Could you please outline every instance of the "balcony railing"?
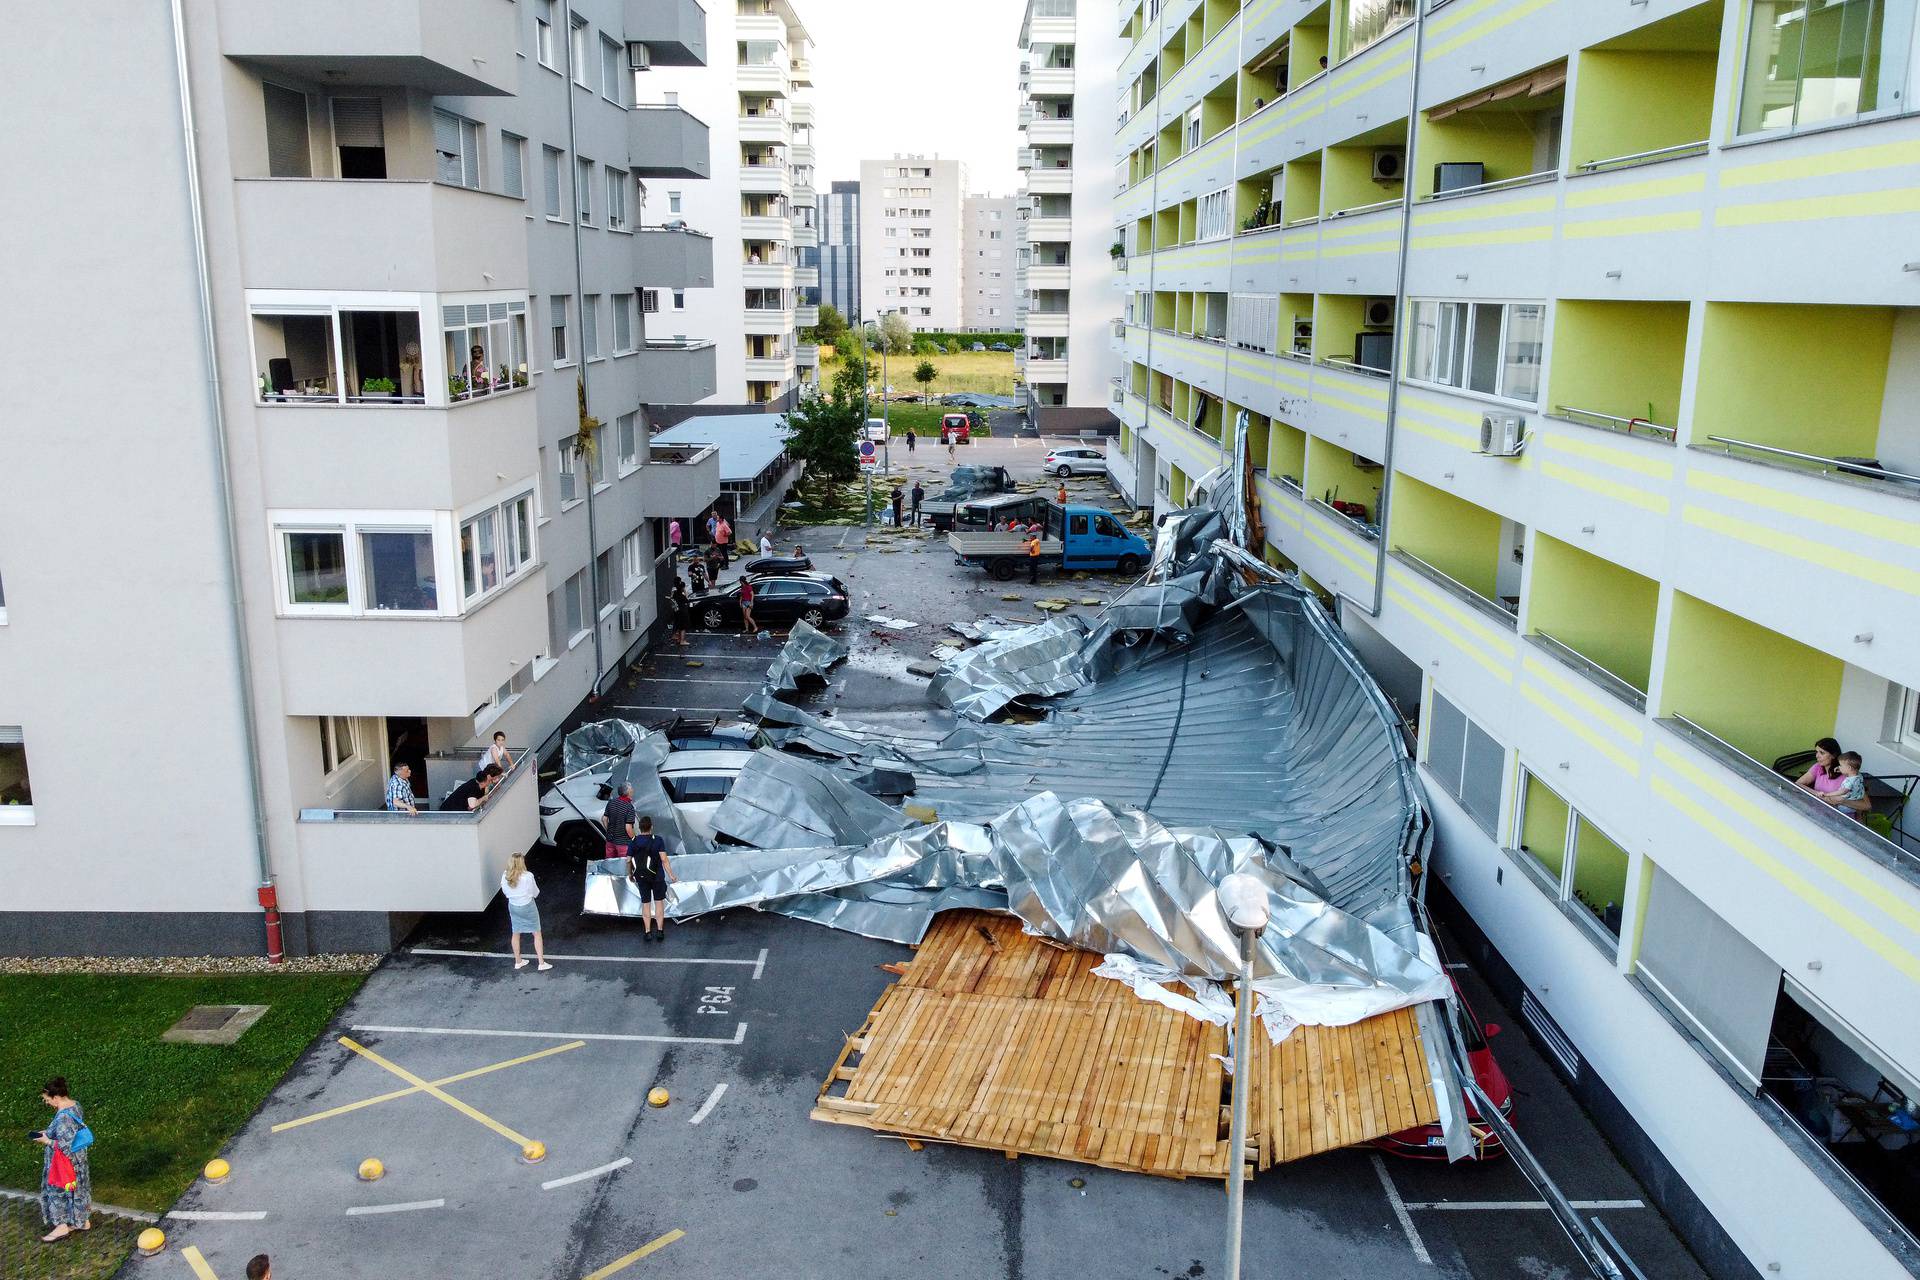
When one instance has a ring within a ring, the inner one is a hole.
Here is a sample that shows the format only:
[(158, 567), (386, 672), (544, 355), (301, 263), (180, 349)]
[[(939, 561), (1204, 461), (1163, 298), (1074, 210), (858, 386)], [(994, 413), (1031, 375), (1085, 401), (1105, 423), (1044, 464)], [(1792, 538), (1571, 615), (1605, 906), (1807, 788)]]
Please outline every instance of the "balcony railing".
[(1860, 459), (1842, 459), (1807, 453), (1710, 434), (1706, 439), (1721, 446), (1729, 456), (1738, 456), (1732, 451), (1741, 449), (1760, 454), (1766, 459), (1776, 459), (1791, 463), (1803, 463), (1820, 472), (1836, 472), (1844, 476), (1906, 484), (1920, 485), (1920, 476), (1891, 470)]
[(1646, 692), (1544, 632), (1535, 631), (1527, 635), (1526, 639), (1565, 665), (1587, 676), (1591, 681), (1616, 698), (1640, 712), (1645, 712)]
[(1307, 498), (1308, 505), (1318, 508), (1324, 515), (1340, 522), (1368, 541), (1377, 542), (1382, 536), (1379, 526), (1357, 518), (1333, 507), (1324, 500), (1317, 498)]
[(1655, 423), (1643, 418), (1626, 418), (1564, 405), (1555, 406), (1555, 415), (1575, 424), (1642, 436), (1670, 444), (1674, 443), (1677, 433), (1675, 428)]
[(1517, 605), (1487, 597), (1416, 555), (1396, 545), (1391, 552), (1396, 559), (1509, 630), (1516, 628)]
[(1632, 167), (1643, 164), (1705, 153), (1708, 148), (1706, 139), (1581, 163), (1574, 166), (1579, 173), (1592, 173)]
[(1431, 193), (1421, 198), (1422, 203), (1445, 200), (1517, 188), (1549, 182), (1560, 176), (1558, 169), (1553, 169)]
[(655, 465), (683, 466), (696, 465), (717, 452), (717, 445), (675, 445), (652, 443), (649, 447), (648, 463)]

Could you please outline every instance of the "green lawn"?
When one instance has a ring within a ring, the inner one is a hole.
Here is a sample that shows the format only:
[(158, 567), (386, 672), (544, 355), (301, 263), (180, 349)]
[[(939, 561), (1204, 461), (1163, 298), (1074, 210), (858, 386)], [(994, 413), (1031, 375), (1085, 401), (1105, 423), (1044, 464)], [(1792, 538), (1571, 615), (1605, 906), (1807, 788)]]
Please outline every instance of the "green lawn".
[[(941, 394), (968, 392), (1007, 395), (1014, 394), (1015, 363), (1013, 352), (964, 352), (957, 354), (887, 356), (885, 370), (888, 383), (898, 392)], [(924, 387), (913, 379), (914, 370), (922, 359), (931, 361), (939, 372), (934, 382)], [(839, 366), (838, 357), (823, 354), (820, 375), (822, 385), (829, 385)], [(874, 383), (878, 386), (881, 361), (878, 353), (873, 353)]]
[[(364, 980), (362, 975), (224, 975), (220, 976), (0, 975), (0, 1131), (17, 1136), (44, 1126), (50, 1115), (38, 1099), (39, 1084), (51, 1076), (65, 1075), (97, 1138), (91, 1154), (92, 1191), (98, 1202), (151, 1211), (167, 1209)], [(271, 1010), (229, 1047), (163, 1043), (157, 1037), (196, 1004), (268, 1004)], [(36, 1191), (40, 1180), (41, 1147), (22, 1140), (0, 1143), (0, 1186)]]
[[(937, 437), (941, 419), (945, 414), (962, 411), (948, 406), (917, 404), (896, 404), (888, 403), (885, 416), (892, 434), (901, 435), (910, 432), (922, 437)], [(991, 434), (989, 427), (982, 425), (971, 431), (972, 438), (984, 437)], [(880, 405), (875, 404), (871, 416), (881, 417)]]

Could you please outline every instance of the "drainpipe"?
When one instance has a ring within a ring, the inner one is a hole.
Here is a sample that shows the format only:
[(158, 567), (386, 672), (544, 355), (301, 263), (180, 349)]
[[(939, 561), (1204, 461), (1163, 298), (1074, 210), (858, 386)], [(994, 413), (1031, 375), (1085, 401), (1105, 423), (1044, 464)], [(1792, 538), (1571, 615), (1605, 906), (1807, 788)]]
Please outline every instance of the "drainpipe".
[(1418, 100), (1424, 40), (1424, 19), (1429, 5), (1422, 0), (1415, 5), (1412, 63), (1409, 94), (1407, 162), (1404, 171), (1395, 289), (1395, 349), (1391, 360), (1384, 441), (1383, 476), (1376, 514), (1380, 529), (1376, 553), (1375, 578), (1370, 616), (1378, 619), (1382, 612), (1388, 543), (1388, 520), (1393, 480), (1393, 447), (1395, 442), (1402, 356), (1404, 345), (1407, 260), (1410, 248), (1410, 233), (1417, 140)]
[[(577, 153), (575, 79), (572, 58), (573, 3), (569, 0), (565, 8), (566, 21), (566, 83), (569, 154), (574, 214), (571, 219), (574, 268), (574, 298), (582, 323), (578, 370), (582, 398), (590, 415), (590, 385), (588, 379), (588, 354), (584, 344), (586, 320), (580, 225), (579, 159)], [(587, 520), (589, 528), (589, 575), (592, 592), (591, 615), (595, 670), (589, 701), (598, 699), (606, 675), (599, 612), (599, 564), (595, 504), (595, 481), (591, 465), (587, 469)], [(596, 447), (593, 457), (598, 462), (600, 453)]]
[(235, 691), (241, 710), (257, 876), (256, 895), (264, 914), (268, 960), (276, 965), (284, 959), (281, 924), (265, 829), (265, 807), (260, 773), (257, 716), (250, 679), (252, 669), (239, 567), (239, 555), (215, 334), (202, 196), (198, 174), (196, 137), (182, 0), (171, 0), (171, 19), (180, 107), (180, 116), (198, 293), (198, 305), (214, 464), (214, 482), (221, 499), (217, 507), (225, 553), (222, 566), (229, 606), (228, 617), (235, 654)]

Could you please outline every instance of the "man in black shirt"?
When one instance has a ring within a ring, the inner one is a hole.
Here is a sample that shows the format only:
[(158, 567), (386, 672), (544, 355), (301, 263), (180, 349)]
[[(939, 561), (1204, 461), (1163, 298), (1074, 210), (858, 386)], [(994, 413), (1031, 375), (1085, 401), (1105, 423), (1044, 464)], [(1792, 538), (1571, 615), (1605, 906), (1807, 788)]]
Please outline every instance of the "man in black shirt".
[(479, 810), (490, 790), (504, 774), (497, 764), (488, 763), (477, 775), (464, 781), (455, 788), (440, 805), (441, 811), (466, 812)]
[(642, 900), (643, 941), (664, 940), (665, 930), (664, 911), (668, 880), (674, 878), (668, 860), (665, 842), (653, 832), (652, 818), (642, 815), (638, 820), (638, 830), (628, 851), (632, 868), (630, 878)]
[(623, 783), (614, 798), (607, 806), (603, 817), (606, 841), (604, 854), (605, 858), (620, 858), (628, 856), (628, 847), (634, 839), (636, 818), (636, 811), (631, 799), (632, 783)]

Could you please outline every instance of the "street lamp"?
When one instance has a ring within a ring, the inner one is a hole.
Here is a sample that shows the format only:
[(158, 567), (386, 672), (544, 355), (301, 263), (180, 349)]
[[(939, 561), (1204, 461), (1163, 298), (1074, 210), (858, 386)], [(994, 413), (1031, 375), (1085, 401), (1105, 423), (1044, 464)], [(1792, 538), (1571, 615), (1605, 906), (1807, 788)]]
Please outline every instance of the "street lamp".
[(1267, 888), (1259, 879), (1243, 872), (1224, 876), (1217, 889), (1217, 899), (1230, 925), (1240, 933), (1240, 963), (1237, 983), (1228, 1178), (1228, 1223), (1225, 1273), (1227, 1280), (1240, 1279), (1247, 1113), (1250, 1084), (1253, 993), (1251, 989), (1256, 943), (1270, 919)]

